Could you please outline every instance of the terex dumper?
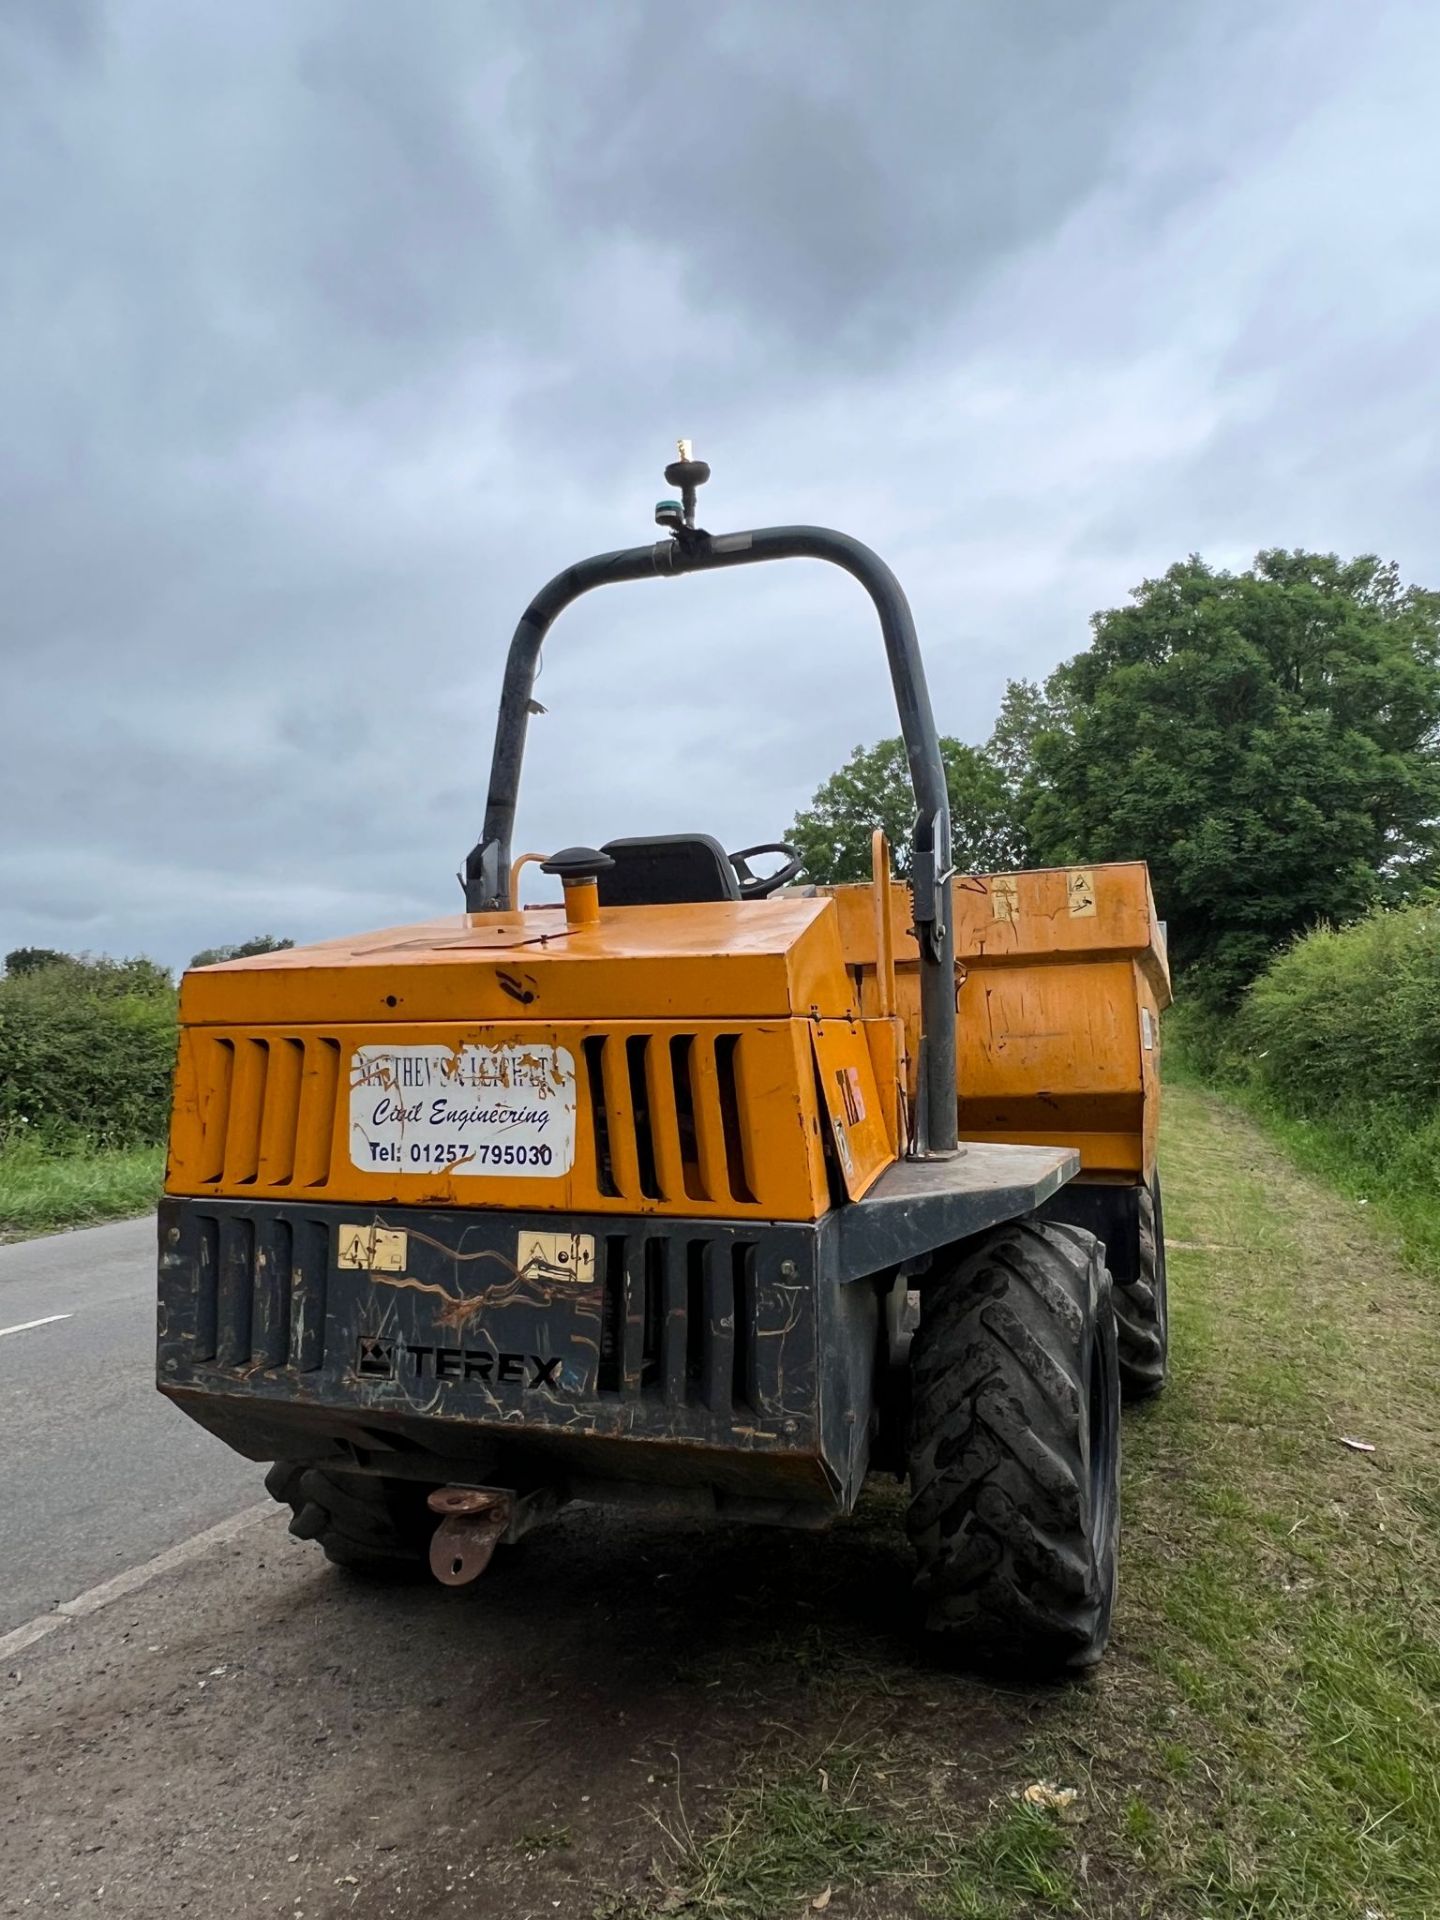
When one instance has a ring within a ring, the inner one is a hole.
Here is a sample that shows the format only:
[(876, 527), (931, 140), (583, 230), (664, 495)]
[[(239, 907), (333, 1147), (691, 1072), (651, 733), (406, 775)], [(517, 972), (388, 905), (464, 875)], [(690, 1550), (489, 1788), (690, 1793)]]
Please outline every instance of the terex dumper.
[[(873, 552), (841, 533), (802, 526), (711, 536), (695, 525), (695, 489), (709, 473), (682, 445), (658, 543), (579, 562), (540, 591), (515, 630), (505, 671), (484, 829), (465, 866), (465, 911), (433, 922), (204, 968), (186, 975), (167, 1182), (160, 1214), (158, 1384), (187, 1414), (270, 1471), (266, 1485), (335, 1562), (356, 1569), (422, 1564), (457, 1585), (568, 1499), (809, 1527), (852, 1509), (872, 1469), (906, 1475), (922, 1618), (963, 1656), (1032, 1670), (1087, 1666), (1104, 1650), (1115, 1589), (1120, 1386), (1154, 1392), (1165, 1371), (1164, 1271), (1155, 1168), (1157, 1014), (1169, 997), (1162, 945), (1143, 865), (969, 878), (953, 874), (946, 783), (912, 618), (899, 584)], [(893, 883), (882, 835), (869, 885), (807, 888), (791, 848), (724, 849), (699, 832), (572, 846), (543, 861), (564, 905), (519, 909), (511, 841), (537, 654), (557, 614), (590, 588), (796, 557), (839, 565), (869, 594), (880, 621), (917, 803), (906, 885)]]

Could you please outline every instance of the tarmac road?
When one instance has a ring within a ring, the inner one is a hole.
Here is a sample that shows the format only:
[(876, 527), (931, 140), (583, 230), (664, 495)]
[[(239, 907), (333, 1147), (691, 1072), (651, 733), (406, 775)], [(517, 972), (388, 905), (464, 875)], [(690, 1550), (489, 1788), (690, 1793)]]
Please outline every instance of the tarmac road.
[(150, 1217), (0, 1247), (0, 1589), (0, 1635), (126, 1571), (263, 1498), (263, 1468), (236, 1458), (162, 1399), (154, 1389), (155, 1228)]

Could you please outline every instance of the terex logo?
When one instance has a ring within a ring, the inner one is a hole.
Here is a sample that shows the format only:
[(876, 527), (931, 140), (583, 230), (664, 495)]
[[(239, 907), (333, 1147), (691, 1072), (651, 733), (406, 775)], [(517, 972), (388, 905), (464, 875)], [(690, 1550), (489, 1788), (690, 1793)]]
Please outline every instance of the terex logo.
[(516, 1385), (527, 1391), (542, 1387), (560, 1391), (563, 1355), (546, 1360), (540, 1356), (438, 1345), (404, 1346), (383, 1337), (360, 1335), (358, 1345), (356, 1372), (364, 1379), (393, 1379), (404, 1375), (441, 1381), (480, 1381), (500, 1385)]

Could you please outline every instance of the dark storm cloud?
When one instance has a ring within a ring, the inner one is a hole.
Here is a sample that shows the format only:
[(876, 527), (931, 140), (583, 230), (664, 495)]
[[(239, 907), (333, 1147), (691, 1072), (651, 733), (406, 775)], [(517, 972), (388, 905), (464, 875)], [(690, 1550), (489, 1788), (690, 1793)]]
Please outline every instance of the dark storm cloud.
[[(1146, 59), (1136, 33), (1143, 10), (1126, 5), (959, 8), (950, 0), (915, 0), (897, 9), (824, 0), (765, 9), (717, 9), (702, 32), (676, 30), (677, 10), (661, 3), (631, 14), (632, 32), (613, 33), (606, 9), (591, 13), (585, 38), (587, 80), (540, 157), (559, 204), (578, 231), (620, 223), (677, 256), (693, 304), (758, 325), (766, 352), (784, 342), (786, 365), (897, 357), (916, 335), (934, 330), (1001, 258), (1049, 231), (1104, 177), (1135, 67)], [(540, 110), (545, 80), (531, 70), (528, 103)]]
[[(311, 937), (459, 903), (452, 876), (479, 824), (502, 648), (529, 593), (577, 553), (643, 540), (671, 441), (692, 432), (716, 467), (705, 516), (717, 525), (807, 518), (847, 525), (887, 553), (912, 593), (943, 726), (983, 738), (1008, 673), (1041, 672), (1084, 641), (1087, 613), (1195, 546), (1230, 560), (1271, 541), (1379, 548), (1434, 579), (1435, 143), (1427, 86), (1440, 33), (1424, 5), (1242, 7), (733, 0), (728, 4), (205, 5), (34, 0), (0, 10), (0, 287), (4, 317), (0, 467), (0, 949), (24, 942), (158, 951), (167, 959), (264, 927)], [(893, 730), (881, 653), (852, 583), (804, 568), (604, 594), (570, 612), (549, 643), (519, 828), (529, 846), (693, 824), (742, 842), (773, 834), (854, 743)]]

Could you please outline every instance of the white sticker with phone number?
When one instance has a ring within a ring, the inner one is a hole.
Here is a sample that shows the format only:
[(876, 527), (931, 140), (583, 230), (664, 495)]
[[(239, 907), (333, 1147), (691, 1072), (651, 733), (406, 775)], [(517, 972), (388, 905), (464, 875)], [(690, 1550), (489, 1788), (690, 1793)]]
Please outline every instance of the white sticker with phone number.
[(574, 1058), (564, 1047), (516, 1044), (451, 1048), (439, 1044), (358, 1048), (352, 1056), (350, 1094), (350, 1155), (353, 1164), (364, 1171), (422, 1173), (440, 1171), (459, 1176), (557, 1177), (571, 1172), (575, 1154), (576, 1090)]

